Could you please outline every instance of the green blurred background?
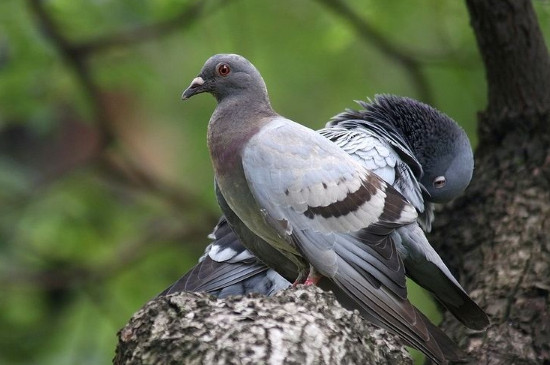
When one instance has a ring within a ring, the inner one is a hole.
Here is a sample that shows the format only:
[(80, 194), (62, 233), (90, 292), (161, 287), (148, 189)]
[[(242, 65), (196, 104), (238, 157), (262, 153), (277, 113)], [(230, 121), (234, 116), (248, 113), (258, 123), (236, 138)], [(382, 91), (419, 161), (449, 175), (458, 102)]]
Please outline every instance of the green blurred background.
[[(334, 114), (376, 93), (390, 93), (422, 99), (445, 112), (465, 128), (475, 145), (476, 112), (485, 107), (486, 95), (484, 73), (463, 1), (335, 0), (226, 1), (146, 0), (1, 0), (0, 5), (0, 364), (104, 364), (112, 361), (117, 332), (142, 305), (174, 281), (196, 261), (219, 214), (212, 188), (213, 178), (205, 142), (207, 122), (216, 102), (209, 95), (182, 102), (179, 97), (210, 55), (225, 52), (240, 53), (250, 59), (263, 74), (275, 109), (285, 116), (318, 129)], [(550, 2), (534, 1), (545, 38), (550, 40)], [(437, 320), (436, 307), (413, 289), (414, 299)]]

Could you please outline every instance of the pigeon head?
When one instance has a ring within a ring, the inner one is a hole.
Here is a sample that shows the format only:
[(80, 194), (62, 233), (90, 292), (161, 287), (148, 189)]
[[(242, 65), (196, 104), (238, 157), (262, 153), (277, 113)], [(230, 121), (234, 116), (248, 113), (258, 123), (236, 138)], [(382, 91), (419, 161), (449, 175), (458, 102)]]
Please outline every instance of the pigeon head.
[(198, 76), (194, 78), (188, 88), (182, 93), (182, 99), (187, 99), (197, 94), (206, 92), (211, 94), (216, 98), (219, 103), (230, 97), (239, 96), (244, 96), (250, 101), (257, 99), (263, 102), (268, 101), (267, 90), (264, 81), (257, 69), (245, 58), (239, 55), (233, 54), (218, 54), (209, 58), (202, 68)]
[(464, 130), (451, 118), (432, 107), (416, 100), (404, 97), (399, 97), (391, 95), (378, 95), (373, 102), (365, 105), (368, 111), (373, 112), (378, 117), (393, 125), (407, 142), (423, 168), (423, 174), (419, 180), (429, 194), (427, 200), (437, 203), (447, 202), (455, 198), (463, 192), (469, 184), (473, 175), (474, 163), (472, 149), (468, 138)]

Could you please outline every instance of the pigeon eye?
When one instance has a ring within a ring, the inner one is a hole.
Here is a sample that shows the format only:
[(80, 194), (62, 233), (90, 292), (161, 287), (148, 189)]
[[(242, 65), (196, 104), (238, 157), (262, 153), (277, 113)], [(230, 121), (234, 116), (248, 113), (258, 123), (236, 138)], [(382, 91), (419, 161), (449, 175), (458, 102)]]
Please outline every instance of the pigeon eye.
[(219, 75), (224, 77), (228, 75), (231, 71), (230, 67), (226, 64), (221, 63), (223, 64), (218, 65), (217, 70), (217, 72)]
[(444, 176), (437, 176), (433, 181), (433, 185), (436, 189), (443, 188), (446, 184), (446, 180)]

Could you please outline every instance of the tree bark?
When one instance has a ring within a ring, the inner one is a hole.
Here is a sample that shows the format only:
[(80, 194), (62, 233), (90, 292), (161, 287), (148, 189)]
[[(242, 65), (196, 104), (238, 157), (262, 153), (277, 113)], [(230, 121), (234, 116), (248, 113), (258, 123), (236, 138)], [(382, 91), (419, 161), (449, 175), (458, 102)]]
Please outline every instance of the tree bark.
[(259, 296), (235, 297), (219, 300), (202, 293), (182, 293), (154, 299), (142, 308), (119, 333), (119, 339), (114, 364), (258, 364), (405, 364), (412, 365), (412, 360), (396, 337), (367, 323), (357, 313), (343, 309), (331, 294), (312, 286), (306, 287), (300, 286), (282, 292), (270, 298)]
[(534, 132), (541, 131), (548, 135), (549, 127), (547, 121), (550, 98), (550, 58), (530, 0), (466, 0), (470, 14), (471, 22), (485, 66), (488, 89), (488, 105), (486, 111), (481, 114), (479, 128), (480, 146), (489, 143), (490, 150), (510, 132)]
[(488, 90), (488, 104), (486, 110), (479, 114), (479, 146), (476, 152), (476, 169), (473, 181), (464, 196), (438, 214), (431, 241), (440, 244), (438, 250), (459, 276), (466, 289), (472, 290), (471, 295), (491, 315), (492, 323), (486, 333), (474, 333), (461, 326), (447, 315), (442, 328), (476, 359), (474, 364), (550, 364), (550, 153), (550, 59), (530, 0), (466, 0), (486, 71)]

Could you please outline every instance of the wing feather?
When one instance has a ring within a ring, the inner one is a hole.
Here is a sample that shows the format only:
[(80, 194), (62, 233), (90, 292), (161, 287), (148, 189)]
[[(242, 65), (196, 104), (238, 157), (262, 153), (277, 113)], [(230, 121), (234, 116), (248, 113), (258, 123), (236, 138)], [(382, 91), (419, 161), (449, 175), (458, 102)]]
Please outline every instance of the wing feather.
[[(397, 197), (394, 201), (403, 200), (402, 196), (375, 174), (370, 172), (341, 149), (323, 137), (302, 126), (287, 120), (273, 122), (252, 138), (244, 150), (242, 158), (244, 172), (252, 192), (261, 207), (265, 208), (273, 219), (290, 221), (294, 229), (311, 229), (322, 232), (355, 232), (377, 221), (383, 213), (387, 213), (384, 219), (397, 224), (403, 224), (414, 221), (417, 215), (413, 208), (405, 202), (399, 211), (385, 205), (387, 198), (393, 196)], [(354, 215), (352, 219), (348, 218), (350, 214)]]
[(242, 154), (243, 170), (253, 196), (270, 221), (285, 222), (291, 229), (280, 230), (279, 234), (295, 247), (318, 272), (333, 282), (340, 291), (345, 293), (376, 322), (402, 336), (411, 344), (427, 353), (432, 359), (441, 362), (444, 357), (419, 314), (406, 298), (407, 294), (404, 266), (390, 235), (396, 228), (415, 222), (417, 217), (416, 209), (405, 200), (401, 194), (328, 139), (302, 126), (281, 118), (266, 126), (249, 141)]
[[(330, 127), (319, 130), (318, 132), (335, 143), (370, 171), (374, 172), (389, 184), (394, 186), (420, 213), (424, 212), (425, 207), (422, 188), (418, 181), (421, 175), (416, 176), (414, 171), (421, 172), (420, 166), (408, 144), (402, 139), (392, 126), (388, 125), (389, 131), (382, 129), (374, 122), (362, 119), (335, 119), (329, 123)], [(406, 163), (401, 159), (404, 154), (408, 158), (404, 160), (414, 164), (412, 166)]]

